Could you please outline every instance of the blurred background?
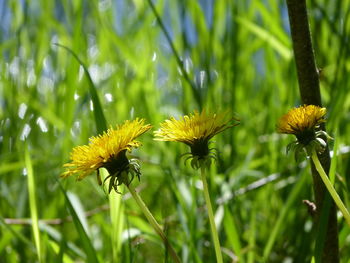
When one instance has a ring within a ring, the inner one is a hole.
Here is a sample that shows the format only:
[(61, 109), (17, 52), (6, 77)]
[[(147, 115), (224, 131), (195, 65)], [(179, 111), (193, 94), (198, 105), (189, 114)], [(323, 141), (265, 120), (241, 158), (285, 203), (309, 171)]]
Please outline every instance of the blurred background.
[[(310, 262), (314, 249), (312, 219), (302, 200), (313, 200), (312, 181), (309, 164), (304, 159), (296, 163), (293, 154), (286, 154), (286, 146), (295, 138), (275, 133), (275, 126), (279, 117), (300, 102), (286, 3), (274, 0), (226, 1), (205, 0), (193, 1), (153, 0), (163, 29), (148, 1), (134, 0), (79, 0), (71, 1), (21, 0), (0, 0), (0, 262), (123, 262), (171, 262), (162, 244), (127, 191), (122, 195), (112, 194), (111, 199), (97, 183), (95, 174), (78, 183), (73, 177), (63, 180), (58, 178), (73, 146), (88, 144), (88, 137), (98, 135), (100, 120), (93, 114), (101, 110), (109, 127), (140, 116), (157, 129), (160, 122), (171, 116), (179, 117), (203, 108), (214, 111), (229, 110), (242, 124), (215, 136), (213, 146), (219, 150), (218, 160), (211, 168), (208, 179), (225, 262)], [(143, 146), (131, 154), (140, 159), (142, 167), (141, 181), (134, 180), (133, 184), (162, 226), (184, 262), (216, 262), (198, 170), (193, 171), (180, 155), (190, 150), (183, 144), (153, 141), (152, 131), (140, 136)], [(350, 1), (309, 0), (307, 4), (316, 59), (320, 72), (322, 100), (327, 110), (327, 132), (336, 139), (329, 144), (333, 153), (332, 170), (336, 177), (335, 188), (349, 208), (349, 124), (350, 97), (348, 93), (350, 72)], [(339, 238), (341, 262), (347, 262), (350, 257), (350, 231), (339, 214)], [(100, 106), (92, 103), (94, 90), (100, 101)], [(73, 54), (57, 44), (66, 46), (82, 61), (81, 65)], [(94, 83), (91, 87), (85, 67)]]

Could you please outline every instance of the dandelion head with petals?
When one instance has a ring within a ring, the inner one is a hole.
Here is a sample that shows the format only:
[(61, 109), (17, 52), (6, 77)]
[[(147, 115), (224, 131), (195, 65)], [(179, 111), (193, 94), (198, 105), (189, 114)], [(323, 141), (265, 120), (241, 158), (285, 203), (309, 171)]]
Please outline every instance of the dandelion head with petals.
[(328, 134), (320, 129), (320, 124), (325, 122), (326, 109), (318, 106), (312, 105), (302, 105), (304, 106), (297, 107), (290, 110), (284, 115), (279, 119), (277, 126), (277, 132), (287, 134), (291, 134), (296, 135), (297, 141), (292, 143), (287, 147), (287, 152), (291, 147), (296, 150), (296, 154), (306, 148), (314, 147), (319, 152), (323, 151), (326, 145), (326, 143), (323, 137), (327, 138), (331, 138)]
[(209, 142), (211, 138), (229, 128), (238, 125), (237, 120), (230, 116), (228, 112), (216, 113), (207, 113), (203, 110), (202, 112), (195, 111), (178, 119), (172, 117), (162, 122), (159, 130), (154, 132), (155, 136), (155, 140), (164, 141), (169, 141), (182, 142), (189, 146), (191, 150), (190, 155), (192, 159), (191, 163), (194, 168), (199, 168), (203, 162), (204, 163), (209, 164), (211, 158), (215, 158), (215, 154), (209, 148)]
[[(76, 174), (79, 181), (95, 171), (99, 172), (99, 168), (105, 168), (109, 173), (110, 182), (109, 193), (113, 187), (116, 191), (116, 187), (122, 183), (128, 184), (132, 181), (128, 177), (128, 173), (135, 174), (139, 177), (140, 173), (138, 163), (133, 159), (129, 160), (126, 155), (126, 152), (138, 147), (142, 144), (135, 139), (150, 129), (151, 125), (144, 125), (144, 119), (138, 119), (131, 121), (126, 121), (121, 125), (117, 125), (115, 129), (112, 127), (102, 134), (89, 139), (89, 145), (78, 146), (73, 149), (70, 155), (71, 162), (64, 164), (66, 171), (60, 175), (64, 178)], [(99, 183), (100, 181), (98, 172), (98, 174)]]

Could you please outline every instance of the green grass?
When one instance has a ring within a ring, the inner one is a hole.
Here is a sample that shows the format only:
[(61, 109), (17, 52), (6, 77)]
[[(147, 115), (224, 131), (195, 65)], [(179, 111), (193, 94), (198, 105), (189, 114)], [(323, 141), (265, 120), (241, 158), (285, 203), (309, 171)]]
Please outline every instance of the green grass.
[[(78, 183), (75, 178), (59, 179), (72, 147), (88, 143), (88, 139), (108, 127), (136, 117), (143, 117), (157, 129), (161, 121), (170, 116), (181, 116), (201, 107), (213, 110), (230, 109), (242, 124), (216, 136), (214, 145), (220, 152), (219, 158), (208, 174), (208, 182), (225, 263), (237, 259), (241, 262), (310, 262), (314, 254), (314, 234), (311, 230), (312, 219), (301, 200), (313, 200), (312, 181), (309, 164), (295, 162), (292, 154), (286, 155), (285, 148), (295, 138), (276, 134), (275, 127), (278, 118), (300, 102), (285, 2), (271, 0), (231, 1), (199, 1), (154, 1), (157, 12), (179, 57), (175, 55), (147, 1), (43, 1), (11, 1), (0, 2), (0, 53), (0, 239), (0, 257), (2, 262), (172, 262), (160, 239), (148, 224), (142, 212), (126, 190), (122, 196), (108, 196), (97, 183), (95, 174)], [(144, 145), (133, 153), (142, 163), (142, 178), (132, 182), (157, 220), (164, 228), (170, 241), (184, 262), (216, 262), (199, 174), (183, 163), (180, 155), (188, 150), (184, 145), (154, 141), (150, 131), (139, 138)], [(321, 91), (324, 105), (328, 110), (327, 131), (337, 139), (329, 147), (336, 146), (340, 154), (334, 156), (331, 173), (336, 189), (346, 206), (350, 207), (349, 151), (350, 67), (350, 3), (346, 1), (308, 1), (310, 21), (317, 64), (321, 70)], [(350, 231), (343, 218), (338, 217), (341, 263), (350, 259)], [(183, 61), (188, 79), (181, 70), (178, 58)]]

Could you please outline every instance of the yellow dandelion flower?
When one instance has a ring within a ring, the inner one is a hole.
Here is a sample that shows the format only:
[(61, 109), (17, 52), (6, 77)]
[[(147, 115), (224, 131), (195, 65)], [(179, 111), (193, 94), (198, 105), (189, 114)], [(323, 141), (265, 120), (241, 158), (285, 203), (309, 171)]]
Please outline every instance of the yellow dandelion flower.
[(144, 119), (137, 119), (133, 121), (126, 121), (121, 125), (117, 125), (116, 129), (110, 128), (104, 134), (89, 138), (89, 144), (73, 148), (70, 156), (71, 162), (63, 165), (68, 169), (60, 176), (64, 178), (76, 174), (78, 175), (77, 179), (81, 180), (94, 171), (100, 168), (106, 168), (113, 179), (111, 186), (118, 185), (125, 182), (124, 181), (120, 181), (122, 172), (138, 172), (138, 166), (126, 157), (126, 151), (130, 151), (134, 148), (140, 147), (141, 143), (135, 139), (150, 129), (152, 125), (144, 125)]
[(178, 120), (173, 117), (161, 123), (161, 128), (157, 131), (154, 132), (155, 136), (155, 140), (164, 141), (171, 141), (182, 142), (191, 147), (192, 166), (196, 168), (200, 165), (198, 161), (203, 160), (207, 160), (213, 157), (210, 153), (210, 150), (208, 146), (209, 140), (217, 134), (231, 127), (238, 125), (238, 123), (232, 123), (237, 120), (229, 116), (228, 112), (224, 112), (217, 114), (213, 113), (208, 115), (204, 110), (200, 113), (197, 111), (189, 115), (184, 116)]
[(325, 122), (324, 117), (326, 113), (326, 108), (322, 108), (318, 106), (312, 105), (306, 105), (291, 109), (288, 113), (282, 116), (279, 121), (277, 129), (279, 133), (294, 134), (303, 132), (306, 130), (314, 130), (314, 128), (323, 122)]
[(312, 105), (304, 105), (297, 108), (292, 109), (286, 114), (281, 117), (278, 122), (277, 126), (277, 130), (279, 133), (292, 134), (296, 136), (297, 140), (287, 145), (287, 153), (292, 149), (295, 153), (295, 159), (298, 160), (300, 156), (305, 154), (310, 155), (313, 150), (320, 153), (324, 151), (327, 145), (327, 139), (332, 139), (325, 131), (321, 130), (319, 126), (325, 121), (324, 117), (326, 113), (326, 108), (322, 108), (318, 106)]
[(316, 139), (315, 129), (317, 129), (321, 123), (325, 122), (324, 117), (326, 113), (326, 108), (322, 108), (318, 106), (312, 105), (304, 105), (299, 107), (291, 109), (289, 112), (281, 117), (277, 125), (277, 129), (278, 133), (293, 134), (296, 136), (298, 140), (301, 144), (306, 145), (312, 140)]

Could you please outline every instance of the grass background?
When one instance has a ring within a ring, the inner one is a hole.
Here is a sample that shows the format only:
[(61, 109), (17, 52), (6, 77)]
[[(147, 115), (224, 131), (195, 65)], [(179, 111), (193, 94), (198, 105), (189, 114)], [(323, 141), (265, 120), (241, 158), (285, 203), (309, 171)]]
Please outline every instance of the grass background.
[[(170, 116), (177, 117), (203, 107), (214, 111), (229, 109), (241, 120), (241, 124), (216, 136), (214, 146), (221, 152), (209, 175), (209, 184), (225, 262), (310, 262), (314, 252), (312, 220), (302, 200), (314, 200), (308, 162), (295, 163), (292, 154), (286, 156), (285, 147), (294, 137), (275, 134), (275, 124), (279, 117), (300, 102), (285, 2), (272, 0), (228, 1), (173, 1), (161, 0), (153, 2), (171, 40), (170, 45), (147, 1), (76, 0), (48, 1), (43, 0), (25, 1), (0, 1), (0, 189), (0, 257), (2, 262), (171, 262), (161, 242), (147, 223), (140, 210), (127, 192), (121, 196), (113, 193), (109, 198), (97, 183), (94, 175), (78, 183), (73, 177), (63, 181), (59, 179), (63, 164), (68, 161), (72, 147), (88, 143), (88, 137), (98, 134), (105, 124), (101, 115), (105, 116), (107, 127), (141, 116), (157, 130), (161, 121)], [(164, 226), (168, 236), (184, 262), (216, 262), (198, 173), (183, 163), (180, 155), (188, 150), (184, 145), (153, 141), (152, 132), (141, 136), (142, 147), (132, 153), (141, 160), (143, 174), (140, 182), (133, 182), (157, 219)], [(322, 100), (328, 111), (327, 130), (335, 139), (329, 147), (336, 147), (332, 162), (336, 189), (349, 208), (349, 123), (350, 97), (348, 93), (350, 73), (349, 46), (350, 22), (350, 1), (310, 0), (308, 4), (311, 28), (317, 64), (320, 69)], [(348, 262), (350, 255), (350, 230), (339, 214), (339, 238), (341, 262)], [(58, 47), (57, 43), (70, 48), (81, 60), (91, 76), (91, 84), (83, 67), (66, 48)], [(92, 103), (95, 90), (101, 106)]]

